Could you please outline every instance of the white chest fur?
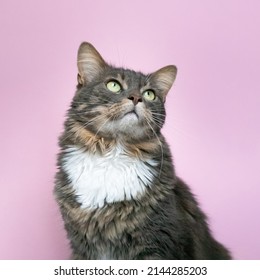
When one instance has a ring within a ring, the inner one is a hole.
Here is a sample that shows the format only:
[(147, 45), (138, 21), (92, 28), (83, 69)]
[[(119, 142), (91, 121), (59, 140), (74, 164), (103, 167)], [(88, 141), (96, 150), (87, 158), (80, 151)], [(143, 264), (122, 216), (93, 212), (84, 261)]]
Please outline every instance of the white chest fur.
[(105, 202), (109, 203), (121, 201), (125, 200), (129, 200), (143, 194), (146, 186), (150, 184), (155, 174), (151, 166), (156, 166), (158, 163), (151, 159), (144, 161), (125, 154), (121, 146), (116, 147), (105, 155), (98, 155), (87, 152), (75, 146), (74, 146), (67, 149), (63, 162), (63, 168), (67, 174), (71, 182), (76, 194), (78, 202), (82, 204), (82, 208), (96, 208), (104, 206)]

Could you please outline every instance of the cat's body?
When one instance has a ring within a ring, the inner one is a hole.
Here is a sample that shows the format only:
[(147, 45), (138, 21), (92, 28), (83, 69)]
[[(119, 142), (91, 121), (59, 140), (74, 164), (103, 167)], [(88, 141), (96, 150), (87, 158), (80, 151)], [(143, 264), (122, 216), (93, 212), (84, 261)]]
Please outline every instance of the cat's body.
[(212, 237), (207, 225), (206, 220), (189, 189), (175, 174), (170, 151), (164, 138), (160, 132), (165, 116), (164, 104), (165, 98), (175, 78), (176, 70), (174, 66), (165, 67), (148, 76), (128, 70), (108, 66), (92, 45), (83, 42), (78, 53), (79, 80), (78, 88), (65, 124), (65, 130), (60, 139), (61, 152), (58, 161), (59, 171), (56, 177), (55, 195), (59, 204), (71, 245), (74, 259), (230, 259), (228, 251)]

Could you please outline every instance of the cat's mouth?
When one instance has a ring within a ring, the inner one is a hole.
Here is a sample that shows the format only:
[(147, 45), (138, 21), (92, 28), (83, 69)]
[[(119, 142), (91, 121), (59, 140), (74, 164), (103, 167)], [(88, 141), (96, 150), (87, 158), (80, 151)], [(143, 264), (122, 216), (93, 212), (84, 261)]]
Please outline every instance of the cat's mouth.
[(136, 109), (134, 109), (130, 111), (126, 113), (125, 113), (123, 117), (131, 118), (135, 118), (139, 119), (139, 116), (135, 110)]

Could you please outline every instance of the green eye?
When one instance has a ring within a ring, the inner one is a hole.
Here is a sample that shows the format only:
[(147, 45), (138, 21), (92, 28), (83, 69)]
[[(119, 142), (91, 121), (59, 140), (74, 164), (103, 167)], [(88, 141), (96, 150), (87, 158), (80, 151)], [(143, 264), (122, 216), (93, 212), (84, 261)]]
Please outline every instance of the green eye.
[(109, 90), (114, 93), (119, 93), (121, 89), (121, 85), (116, 81), (112, 80), (114, 81), (109, 81), (106, 85), (106, 86), (108, 89)]
[(155, 100), (156, 96), (153, 90), (147, 90), (143, 92), (143, 96), (146, 100), (151, 101)]

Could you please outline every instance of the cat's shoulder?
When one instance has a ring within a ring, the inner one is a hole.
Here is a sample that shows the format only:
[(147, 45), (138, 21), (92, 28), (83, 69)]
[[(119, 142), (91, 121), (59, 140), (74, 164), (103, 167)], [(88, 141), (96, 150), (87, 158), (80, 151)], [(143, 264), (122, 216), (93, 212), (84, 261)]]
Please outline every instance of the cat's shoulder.
[(175, 197), (180, 207), (188, 214), (195, 219), (200, 219), (198, 218), (206, 219), (206, 217), (202, 212), (199, 207), (199, 205), (197, 199), (192, 192), (190, 187), (180, 178), (176, 176), (176, 183), (175, 183), (173, 191), (174, 191)]

